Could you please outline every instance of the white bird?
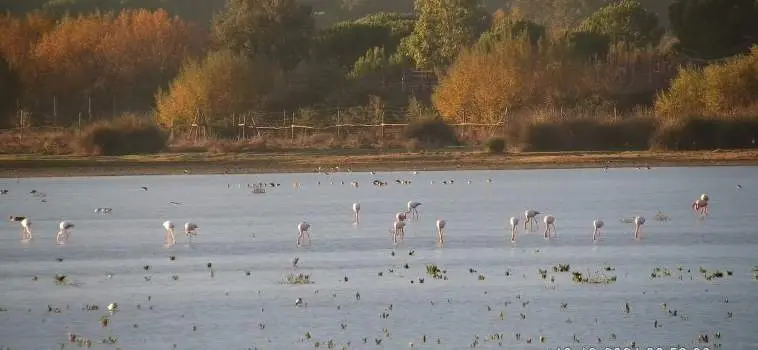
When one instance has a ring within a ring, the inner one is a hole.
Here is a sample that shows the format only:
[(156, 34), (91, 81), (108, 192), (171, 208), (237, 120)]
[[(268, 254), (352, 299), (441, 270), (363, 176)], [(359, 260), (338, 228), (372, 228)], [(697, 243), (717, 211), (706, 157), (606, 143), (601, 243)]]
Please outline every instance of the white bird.
[(64, 220), (59, 223), (59, 230), (56, 236), (56, 242), (59, 244), (65, 244), (65, 242), (69, 240), (68, 239), (70, 234), (69, 230), (75, 227), (75, 225), (74, 224)]
[(112, 312), (114, 312), (118, 310), (118, 304), (114, 302), (115, 303), (110, 303), (107, 307), (108, 310)]
[(305, 304), (305, 303), (302, 298), (297, 298), (295, 302), (295, 306), (300, 307), (300, 306), (304, 306)]
[(197, 233), (198, 225), (195, 224), (190, 222), (186, 222), (184, 226), (184, 232), (190, 241), (191, 240), (193, 236), (197, 236)]
[(21, 229), (21, 241), (28, 241), (32, 239), (32, 235), (31, 228), (32, 223), (30, 219), (26, 217), (20, 216), (10, 216), (9, 219), (12, 222), (19, 222)]
[(393, 238), (393, 244), (397, 244), (399, 239), (401, 242), (404, 238), (404, 232), (405, 222), (401, 221), (395, 221), (393, 224), (393, 232), (392, 230)]
[(418, 210), (417, 208), (423, 203), (413, 201), (409, 201), (407, 204), (407, 206), (408, 212), (413, 214), (414, 218), (418, 218)]
[(635, 229), (635, 239), (640, 239), (641, 237), (641, 226), (645, 224), (645, 218), (640, 216), (636, 216), (634, 219)]
[(396, 213), (395, 217), (396, 221), (399, 221), (404, 222), (407, 218), (408, 211), (404, 212), (400, 212)]
[(707, 202), (708, 200), (709, 202), (709, 198), (708, 194), (704, 194), (706, 193), (702, 194), (701, 193), (700, 199)]
[(512, 217), (510, 218), (511, 234), (511, 241), (514, 242), (516, 241), (517, 227), (518, 227), (519, 219), (516, 217)]
[(351, 181), (351, 186), (355, 188), (358, 188), (359, 186), (359, 185), (358, 181)]
[(594, 230), (593, 235), (593, 241), (597, 240), (598, 237), (600, 233), (600, 229), (604, 227), (604, 223), (603, 221), (599, 219), (595, 219), (594, 221), (593, 219), (593, 226)]
[(555, 235), (555, 224), (554, 226), (555, 218), (551, 215), (547, 215), (543, 218), (546, 227), (545, 228), (544, 237), (545, 239), (549, 239), (551, 237), (550, 232), (554, 237)]
[(174, 245), (175, 243), (175, 238), (174, 231), (175, 225), (170, 220), (166, 220), (162, 225), (166, 231), (165, 239), (165, 243), (170, 246)]
[(527, 224), (529, 224), (529, 229), (531, 232), (534, 228), (534, 224), (535, 226), (536, 224), (538, 229), (538, 225), (536, 221), (536, 216), (540, 214), (540, 212), (535, 210), (529, 209), (524, 212), (525, 219), (524, 226), (525, 231), (527, 228)]
[(360, 203), (356, 202), (354, 203), (353, 203), (352, 207), (354, 214), (354, 224), (356, 224), (356, 226), (359, 222), (359, 216), (360, 208)]
[(309, 231), (310, 226), (311, 225), (304, 221), (302, 222), (301, 222), (297, 225), (298, 231), (297, 246), (300, 247), (305, 236), (307, 235), (308, 236), (308, 240), (309, 246), (311, 243), (311, 239)]
[(94, 213), (97, 214), (108, 214), (112, 212), (112, 208), (96, 208), (95, 210), (94, 208)]
[(436, 221), (436, 225), (438, 238), (438, 243), (440, 243), (440, 245), (444, 244), (444, 230), (446, 226), (446, 221), (442, 219), (440, 219)]

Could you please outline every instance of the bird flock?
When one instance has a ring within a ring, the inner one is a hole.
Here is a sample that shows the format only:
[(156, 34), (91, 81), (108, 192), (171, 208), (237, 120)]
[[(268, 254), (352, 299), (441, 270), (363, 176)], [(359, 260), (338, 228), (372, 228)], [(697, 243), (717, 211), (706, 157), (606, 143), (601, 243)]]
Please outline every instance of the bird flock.
[[(408, 201), (404, 210), (396, 213), (390, 231), (393, 245), (397, 245), (403, 242), (408, 219), (416, 220), (420, 217), (419, 209), (422, 203), (415, 201)], [(31, 218), (24, 216), (15, 216), (11, 215), (8, 221), (20, 224), (21, 241), (27, 243), (33, 239)], [(696, 217), (703, 219), (709, 215), (709, 195), (703, 193), (692, 203), (691, 208)], [(523, 224), (525, 233), (534, 232), (538, 227), (537, 217), (543, 213), (533, 209), (528, 209), (523, 212)], [(297, 247), (311, 244), (311, 224), (305, 221), (297, 223)], [(71, 230), (76, 227), (72, 222), (64, 220), (59, 222), (58, 229), (55, 239), (56, 244), (65, 244), (69, 241)], [(543, 237), (547, 240), (556, 237), (555, 216), (545, 214), (542, 218), (544, 225)], [(165, 220), (162, 225), (165, 231), (164, 246), (170, 247), (176, 244), (175, 225), (171, 220)], [(638, 240), (642, 238), (641, 228), (647, 220), (642, 215), (621, 221), (628, 223), (633, 223), (635, 227), (634, 238)], [(435, 221), (436, 243), (441, 246), (444, 244), (444, 238), (447, 222), (441, 218)], [(601, 229), (605, 227), (605, 222), (599, 218), (593, 218), (592, 223), (592, 242), (598, 241), (601, 234)], [(184, 227), (184, 233), (190, 244), (197, 235), (198, 225), (192, 222), (185, 222)], [(516, 215), (509, 218), (511, 242), (516, 242), (520, 220)], [(360, 203), (356, 202), (352, 204), (353, 225), (359, 225), (361, 207)], [(95, 208), (94, 214), (108, 214), (112, 213), (112, 208)], [(265, 186), (278, 187), (280, 184), (261, 184), (254, 185), (255, 189)], [(656, 220), (664, 221), (668, 217), (659, 212), (656, 216)], [(33, 190), (31, 194), (37, 197), (46, 197), (44, 193)], [(359, 187), (358, 181), (351, 181), (350, 185), (355, 188)], [(408, 180), (396, 180), (401, 184), (409, 184)], [(385, 186), (382, 181), (379, 185), (376, 180), (372, 183), (376, 186)], [(299, 188), (300, 184), (295, 182), (292, 187)], [(142, 190), (147, 191), (149, 187), (143, 186)], [(7, 190), (3, 188), (3, 194), (7, 194)], [(182, 204), (175, 202), (169, 202), (176, 205)], [(448, 182), (453, 184), (453, 179)]]

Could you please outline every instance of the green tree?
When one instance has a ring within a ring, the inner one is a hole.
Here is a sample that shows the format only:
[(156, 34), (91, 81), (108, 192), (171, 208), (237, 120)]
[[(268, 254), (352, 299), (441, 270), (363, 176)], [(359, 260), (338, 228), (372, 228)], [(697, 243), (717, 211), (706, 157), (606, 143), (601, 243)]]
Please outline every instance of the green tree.
[(433, 69), (438, 70), (448, 66), (462, 50), (472, 43), (486, 28), (488, 16), (478, 6), (476, 0), (416, 0), (415, 7), (418, 17), (412, 34), (407, 38), (407, 47), (410, 58), (419, 69)]
[(539, 23), (554, 29), (565, 30), (573, 27), (582, 20), (601, 7), (607, 4), (610, 0), (511, 0), (510, 5), (519, 15), (525, 18), (529, 18)]
[(223, 12), (214, 18), (212, 28), (214, 37), (220, 46), (248, 55), (249, 57), (262, 56), (272, 60), (288, 71), (293, 68), (308, 54), (311, 35), (314, 30), (314, 23), (311, 11), (311, 7), (303, 5), (294, 0), (229, 0)]
[(566, 38), (569, 49), (573, 53), (579, 58), (586, 59), (602, 59), (607, 55), (610, 49), (610, 38), (604, 34), (595, 32), (578, 31), (568, 33)]
[(481, 35), (477, 45), (485, 49), (489, 48), (493, 45), (502, 40), (508, 38), (512, 39), (524, 35), (528, 38), (531, 43), (536, 44), (546, 35), (546, 28), (532, 21), (518, 17), (501, 9), (494, 13), (491, 26), (489, 30)]
[(391, 34), (389, 28), (384, 27), (371, 24), (365, 24), (353, 22), (340, 22), (326, 29), (320, 31), (314, 39), (313, 45), (314, 47), (313, 54), (315, 58), (322, 60), (330, 60), (344, 67), (351, 67), (355, 60), (372, 47), (380, 47), (391, 46), (389, 40)]
[(610, 38), (612, 43), (623, 42), (634, 47), (644, 47), (649, 45), (656, 46), (659, 42), (664, 33), (664, 29), (660, 25), (656, 15), (646, 10), (639, 2), (631, 0), (622, 0), (622, 1), (610, 4), (601, 8), (583, 21), (580, 27), (582, 31), (591, 32), (605, 35)]
[(689, 56), (706, 59), (721, 58), (747, 51), (751, 45), (758, 42), (758, 3), (754, 0), (679, 0), (669, 7), (669, 18), (673, 32), (679, 39), (677, 49)]

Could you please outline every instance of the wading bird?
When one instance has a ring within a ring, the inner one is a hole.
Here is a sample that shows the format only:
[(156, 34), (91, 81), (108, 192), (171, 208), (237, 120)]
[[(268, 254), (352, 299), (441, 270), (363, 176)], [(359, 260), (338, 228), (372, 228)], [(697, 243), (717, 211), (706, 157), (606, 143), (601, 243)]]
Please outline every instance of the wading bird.
[(21, 231), (21, 241), (28, 241), (32, 239), (32, 233), (30, 228), (32, 223), (30, 219), (26, 217), (20, 216), (10, 216), (9, 219), (12, 222), (16, 222), (20, 223)]
[(174, 231), (175, 225), (170, 220), (166, 220), (162, 225), (166, 231), (165, 238), (165, 244), (169, 246), (173, 246), (175, 243), (175, 238)]
[(414, 218), (418, 218), (419, 214), (418, 215), (418, 210), (417, 208), (423, 203), (413, 201), (409, 201), (407, 204), (408, 213), (412, 213)]
[(525, 218), (524, 227), (525, 231), (527, 228), (527, 224), (529, 224), (529, 229), (531, 232), (534, 228), (534, 225), (538, 225), (536, 221), (536, 216), (540, 214), (540, 212), (535, 210), (526, 210), (524, 213)]
[(554, 226), (555, 219), (552, 215), (548, 215), (544, 217), (545, 228), (544, 237), (546, 239), (550, 239), (552, 232), (552, 236), (555, 236), (555, 224)]
[(195, 224), (190, 222), (186, 222), (184, 226), (184, 232), (188, 239), (191, 241), (193, 236), (197, 236), (197, 233), (198, 225)]
[(692, 203), (692, 209), (696, 216), (703, 218), (709, 214), (708, 206), (709, 196), (706, 194), (702, 194), (699, 198)]
[(645, 218), (640, 216), (636, 216), (634, 219), (635, 229), (635, 239), (640, 239), (641, 237), (641, 226), (645, 224)]
[(359, 216), (360, 208), (360, 203), (356, 202), (354, 203), (353, 203), (352, 207), (354, 214), (354, 224), (356, 224), (356, 226), (359, 222)]
[(400, 212), (396, 213), (395, 217), (396, 221), (404, 222), (407, 218), (407, 213), (408, 215), (409, 211), (404, 211), (406, 212)]
[(438, 238), (438, 242), (440, 245), (444, 244), (444, 230), (446, 226), (446, 221), (442, 219), (440, 219), (436, 221), (436, 225)]
[(308, 243), (310, 246), (311, 242), (311, 239), (309, 231), (310, 226), (311, 225), (304, 221), (300, 222), (297, 226), (298, 230), (297, 245), (299, 247), (301, 246), (306, 235), (307, 235), (308, 239)]
[(518, 227), (519, 219), (516, 217), (512, 217), (510, 218), (511, 234), (511, 241), (514, 242), (516, 241), (517, 227)]
[(603, 221), (599, 219), (595, 219), (594, 221), (593, 219), (593, 225), (594, 229), (593, 236), (593, 241), (595, 241), (597, 240), (600, 233), (600, 229), (604, 227), (604, 223)]
[(393, 238), (393, 244), (398, 244), (398, 241), (402, 241), (404, 238), (404, 228), (406, 224), (402, 221), (395, 221), (393, 224), (393, 230), (391, 231)]
[(65, 244), (68, 240), (70, 234), (69, 230), (75, 227), (76, 226), (72, 223), (64, 220), (59, 223), (59, 230), (56, 236), (56, 242), (59, 244)]

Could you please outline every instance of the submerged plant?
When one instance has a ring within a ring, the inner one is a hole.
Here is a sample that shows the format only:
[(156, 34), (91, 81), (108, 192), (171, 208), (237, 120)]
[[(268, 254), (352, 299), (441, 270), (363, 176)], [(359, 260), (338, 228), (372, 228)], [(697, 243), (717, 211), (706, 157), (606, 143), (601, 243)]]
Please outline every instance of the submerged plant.
[(283, 283), (288, 284), (310, 284), (315, 283), (310, 279), (311, 275), (309, 274), (300, 273), (296, 274), (294, 273), (290, 273), (285, 276)]
[(445, 275), (446, 271), (442, 270), (440, 270), (438, 266), (434, 264), (428, 264), (426, 267), (426, 271), (427, 275), (428, 275), (435, 279), (446, 279)]
[(604, 274), (598, 273), (591, 275), (585, 275), (577, 271), (572, 271), (572, 280), (577, 283), (584, 284), (611, 284), (616, 282), (617, 278), (616, 276), (608, 276)]

